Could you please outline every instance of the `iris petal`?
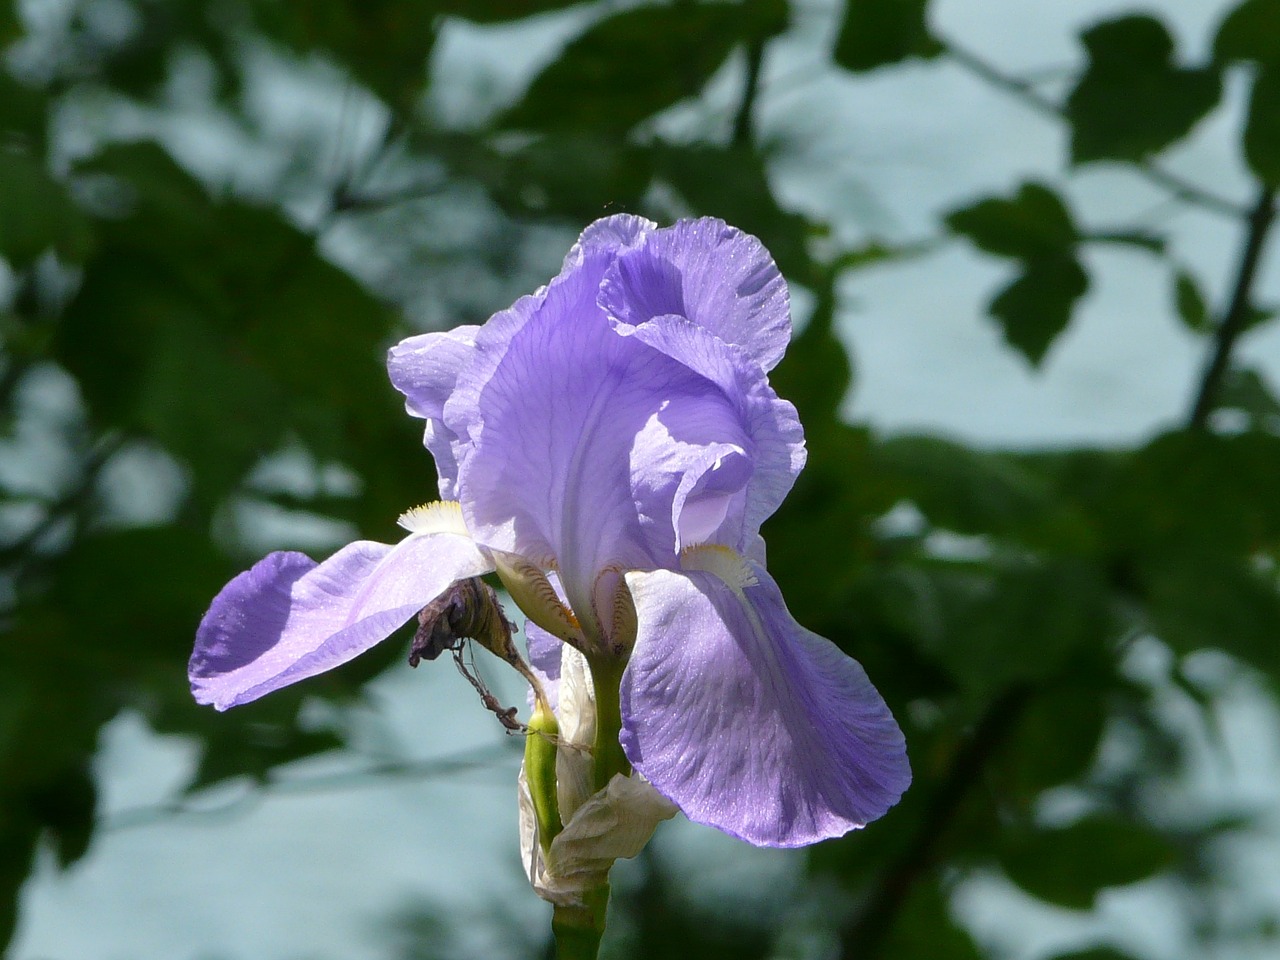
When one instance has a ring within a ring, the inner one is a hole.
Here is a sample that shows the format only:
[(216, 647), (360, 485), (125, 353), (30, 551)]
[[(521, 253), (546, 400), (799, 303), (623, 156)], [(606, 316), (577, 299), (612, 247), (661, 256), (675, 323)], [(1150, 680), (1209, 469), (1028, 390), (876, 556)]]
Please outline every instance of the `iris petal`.
[(800, 627), (788, 613), (778, 589), (763, 568), (734, 555), (740, 573), (654, 571), (628, 575), (639, 617), (639, 635), (622, 685), (623, 747), (634, 766), (691, 818), (758, 845), (788, 847), (809, 844), (865, 825), (894, 805), (910, 781), (903, 735), (861, 667), (829, 641)]
[(675, 565), (677, 550), (672, 525), (672, 501), (689, 466), (704, 460), (707, 444), (745, 438), (732, 403), (714, 383), (635, 338), (618, 336), (596, 304), (596, 292), (610, 256), (588, 252), (580, 265), (551, 284), (521, 323), (504, 316), (498, 326), (487, 325), (475, 342), (482, 359), (460, 374), (456, 395), (446, 406), (446, 421), (472, 437), (472, 447), (460, 466), (459, 487), (469, 530), (483, 543), (558, 569), (566, 595), (580, 617), (590, 609), (590, 590), (599, 569), (616, 564), (629, 568)]
[(424, 443), (435, 459), (441, 496), (447, 500), (454, 499), (459, 445), (466, 441), (443, 423), (444, 404), (455, 387), (460, 370), (472, 359), (478, 326), (461, 326), (447, 332), (437, 332), (411, 337), (392, 347), (388, 354), (388, 370), (393, 386), (405, 396), (406, 411), (412, 416), (426, 420)]
[(386, 638), (455, 581), (489, 572), (493, 566), (471, 539), (451, 533), (409, 537), (396, 546), (366, 541), (353, 542), (319, 565), (301, 553), (281, 552), (271, 554), (223, 587), (201, 622), (188, 669), (196, 701), (223, 709), (255, 700), (265, 694), (343, 664)]
[(568, 271), (576, 268), (586, 257), (603, 254), (612, 257), (641, 243), (643, 239), (657, 229), (657, 224), (645, 218), (626, 214), (619, 214), (596, 220), (584, 230), (565, 258), (563, 270)]
[(686, 317), (723, 341), (737, 345), (765, 371), (772, 369), (783, 355), (791, 334), (788, 287), (761, 241), (715, 218), (690, 219), (648, 233), (633, 248), (622, 252), (602, 283), (601, 304), (616, 322), (634, 327), (658, 316), (675, 314)]
[[(722, 340), (704, 328), (680, 316), (660, 316), (634, 327), (618, 328), (628, 336), (638, 339), (715, 385), (726, 413), (703, 444), (709, 444), (712, 438), (738, 444), (750, 464), (750, 477), (733, 489), (743, 489), (743, 497), (729, 505), (716, 533), (701, 538), (749, 551), (763, 522), (780, 507), (806, 460), (803, 431), (794, 405), (776, 396), (762, 368), (740, 348)], [(723, 477), (714, 484), (700, 483), (708, 492), (728, 490)], [(700, 478), (696, 471), (686, 471), (684, 483), (691, 485)], [(680, 529), (679, 510), (687, 504), (682, 498), (677, 501), (675, 520)], [(679, 548), (700, 540), (683, 538)]]
[[(529, 662), (542, 684), (544, 693), (553, 712), (558, 708), (563, 642), (531, 621), (526, 619), (524, 629)], [(533, 694), (531, 689), (528, 700), (531, 710), (533, 705)]]

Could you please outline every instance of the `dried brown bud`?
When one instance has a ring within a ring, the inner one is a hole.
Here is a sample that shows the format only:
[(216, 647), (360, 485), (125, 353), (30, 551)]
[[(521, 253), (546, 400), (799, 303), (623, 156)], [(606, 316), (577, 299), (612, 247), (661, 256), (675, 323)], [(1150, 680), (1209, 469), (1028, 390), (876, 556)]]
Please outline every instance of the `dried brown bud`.
[(421, 610), (418, 616), (419, 626), (413, 639), (409, 659), (410, 666), (416, 666), (422, 659), (434, 660), (447, 650), (456, 650), (464, 639), (472, 639), (503, 659), (513, 663), (520, 658), (512, 641), (513, 624), (504, 617), (496, 592), (479, 577), (459, 581)]

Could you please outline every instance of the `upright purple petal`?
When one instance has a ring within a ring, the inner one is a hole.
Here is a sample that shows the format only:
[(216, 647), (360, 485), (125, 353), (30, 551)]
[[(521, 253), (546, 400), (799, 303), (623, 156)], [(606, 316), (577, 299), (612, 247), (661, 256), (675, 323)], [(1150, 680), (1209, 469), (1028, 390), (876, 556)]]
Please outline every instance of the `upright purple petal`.
[(564, 260), (564, 271), (574, 270), (586, 257), (604, 254), (611, 258), (626, 250), (636, 246), (648, 235), (657, 229), (657, 224), (643, 217), (625, 214), (620, 214), (596, 220), (585, 229)]
[(712, 559), (729, 567), (728, 573), (659, 571), (629, 575), (639, 619), (639, 635), (622, 685), (623, 747), (634, 766), (692, 819), (758, 845), (793, 847), (840, 835), (880, 816), (896, 802), (911, 780), (903, 736), (888, 709), (860, 666), (828, 641), (800, 627), (788, 613), (778, 589), (763, 568), (731, 555)]
[(225, 710), (345, 663), (387, 637), (455, 581), (489, 572), (493, 565), (469, 538), (454, 534), (411, 535), (395, 547), (368, 541), (353, 542), (319, 565), (301, 553), (274, 552), (225, 586), (201, 622), (188, 669), (195, 700)]
[(634, 327), (662, 315), (682, 315), (726, 342), (737, 345), (767, 372), (782, 358), (791, 335), (788, 290), (773, 260), (759, 240), (714, 218), (687, 220), (647, 233), (641, 242), (622, 252), (603, 280), (600, 303), (617, 323)]
[[(708, 379), (647, 346), (638, 338), (617, 335), (596, 303), (596, 291), (610, 256), (590, 253), (575, 270), (556, 278), (522, 322), (502, 315), (492, 337), (487, 324), (475, 341), (481, 359), (460, 374), (457, 392), (446, 406), (446, 421), (472, 438), (471, 447), (460, 466), (458, 488), (470, 532), (481, 542), (557, 568), (567, 596), (581, 617), (596, 572), (613, 563), (628, 568), (674, 565), (677, 550), (670, 524), (672, 498), (690, 464), (705, 461), (706, 445), (746, 440), (733, 408)], [(666, 523), (666, 530), (648, 531), (644, 524), (653, 516)]]
[[(722, 340), (699, 325), (679, 316), (662, 316), (625, 330), (626, 335), (640, 340), (716, 385), (736, 426), (720, 435), (722, 440), (739, 443), (751, 467), (749, 481), (739, 485), (742, 497), (724, 504), (726, 508), (716, 529), (702, 537), (681, 537), (681, 545), (708, 541), (723, 544), (750, 553), (761, 524), (779, 508), (802, 468), (806, 458), (803, 433), (794, 405), (776, 396), (763, 369), (740, 348)], [(677, 529), (682, 525), (679, 513), (700, 502), (700, 496), (688, 501), (678, 497), (675, 503)], [(691, 483), (700, 479), (690, 473), (684, 482)], [(696, 524), (685, 522), (691, 532)]]
[(390, 349), (388, 356), (388, 369), (392, 383), (406, 398), (405, 406), (408, 414), (426, 421), (424, 443), (435, 459), (441, 496), (447, 500), (454, 499), (459, 443), (465, 440), (444, 424), (443, 413), (445, 402), (454, 390), (459, 372), (473, 358), (475, 337), (480, 327), (474, 326), (459, 326), (451, 331), (430, 333), (408, 338)]

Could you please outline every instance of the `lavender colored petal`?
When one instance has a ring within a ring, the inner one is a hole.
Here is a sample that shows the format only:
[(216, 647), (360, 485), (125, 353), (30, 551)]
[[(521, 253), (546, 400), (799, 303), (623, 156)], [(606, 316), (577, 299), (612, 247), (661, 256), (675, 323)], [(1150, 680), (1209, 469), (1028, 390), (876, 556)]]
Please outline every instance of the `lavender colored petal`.
[(840, 835), (880, 816), (897, 801), (911, 780), (903, 737), (890, 712), (859, 664), (826, 640), (800, 627), (791, 617), (774, 582), (761, 567), (751, 565), (751, 576), (733, 585), (711, 573), (659, 571), (629, 575), (639, 617), (639, 636), (622, 684), (623, 747), (634, 766), (692, 819), (758, 845), (793, 847)]
[(493, 565), (468, 537), (445, 533), (408, 537), (395, 547), (366, 540), (350, 544), (319, 565), (301, 553), (281, 552), (271, 554), (223, 587), (201, 622), (188, 668), (194, 697), (221, 710), (255, 700), (269, 692), (336, 667), (382, 641), (455, 581), (490, 571)]
[(759, 240), (715, 218), (680, 221), (670, 227), (651, 231), (632, 249), (622, 251), (602, 282), (601, 304), (617, 323), (635, 327), (653, 318), (672, 314), (684, 316), (726, 342), (737, 345), (767, 372), (782, 358), (791, 335), (788, 290), (773, 260)]
[(717, 538), (730, 517), (740, 517), (744, 510), (746, 487), (754, 471), (749, 440), (724, 398), (705, 388), (700, 396), (679, 398), (654, 414), (639, 429), (632, 445), (630, 485), (643, 534), (657, 565), (672, 567), (681, 548)]
[(388, 355), (388, 370), (392, 383), (405, 397), (406, 412), (425, 421), (424, 443), (435, 459), (442, 499), (454, 499), (459, 444), (466, 441), (443, 423), (444, 404), (454, 390), (459, 372), (473, 358), (475, 337), (480, 327), (474, 326), (459, 326), (451, 331), (430, 333), (408, 338), (391, 348)]
[[(678, 316), (661, 316), (634, 327), (624, 329), (625, 335), (638, 339), (716, 385), (736, 425), (735, 435), (751, 464), (750, 479), (742, 485), (742, 496), (731, 502), (715, 532), (699, 537), (681, 537), (682, 544), (710, 541), (727, 545), (741, 552), (752, 552), (760, 526), (780, 506), (806, 461), (803, 432), (795, 407), (775, 394), (763, 369), (739, 348), (724, 341), (697, 324)], [(687, 501), (677, 497), (675, 504), (677, 531), (683, 525), (678, 512), (688, 508)]]
[(624, 251), (639, 245), (644, 238), (658, 229), (657, 224), (643, 217), (625, 214), (619, 214), (596, 220), (584, 230), (565, 258), (562, 272), (568, 272), (577, 268), (586, 257), (604, 254), (612, 258)]
[[(530, 620), (526, 620), (524, 627), (527, 650), (530, 664), (542, 683), (544, 692), (553, 711), (558, 710), (558, 702), (562, 660), (563, 641), (539, 627)], [(529, 706), (533, 706), (533, 691), (529, 691)]]
[[(705, 460), (707, 442), (733, 444), (744, 437), (732, 409), (714, 383), (635, 338), (617, 335), (595, 302), (596, 290), (612, 254), (587, 252), (579, 266), (549, 284), (534, 309), (495, 317), (476, 337), (479, 360), (461, 373), (456, 394), (446, 405), (446, 421), (471, 437), (472, 445), (460, 467), (458, 489), (469, 529), (479, 541), (558, 569), (567, 596), (577, 611), (587, 607), (593, 578), (600, 569), (615, 563), (627, 568), (675, 564), (675, 538), (670, 532), (671, 502), (686, 469)], [(690, 433), (683, 448), (668, 442), (669, 428)], [(665, 518), (666, 531), (645, 529), (646, 518)]]

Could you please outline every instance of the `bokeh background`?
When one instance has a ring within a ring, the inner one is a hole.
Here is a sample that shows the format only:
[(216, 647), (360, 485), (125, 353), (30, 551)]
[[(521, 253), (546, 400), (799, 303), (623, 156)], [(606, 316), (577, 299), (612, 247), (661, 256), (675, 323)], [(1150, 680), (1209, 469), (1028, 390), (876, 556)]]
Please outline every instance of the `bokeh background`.
[[(602, 214), (717, 215), (763, 238), (790, 282), (798, 334), (774, 381), (806, 422), (810, 465), (766, 531), (771, 566), (797, 618), (861, 659), (903, 723), (917, 780), (899, 807), (863, 831), (806, 851), (759, 851), (678, 820), (617, 871), (607, 955), (617, 957), (1091, 960), (1275, 957), (1280, 951), (1280, 341), (1277, 245), (1268, 243), (1280, 170), (1280, 0), (1026, 3), (1021, 0), (587, 0), (0, 0), (0, 937), (16, 960), (410, 960), (547, 956), (548, 917), (519, 874), (513, 789), (520, 750), (444, 663), (408, 670), (405, 636), (342, 670), (220, 716), (189, 701), (184, 668), (198, 617), (224, 580), (273, 547), (324, 554), (357, 535), (391, 541), (400, 511), (435, 495), (432, 466), (381, 367), (384, 348), (407, 333), (481, 321), (549, 278), (580, 228)], [(523, 702), (518, 683), (489, 672), (506, 703)]]

